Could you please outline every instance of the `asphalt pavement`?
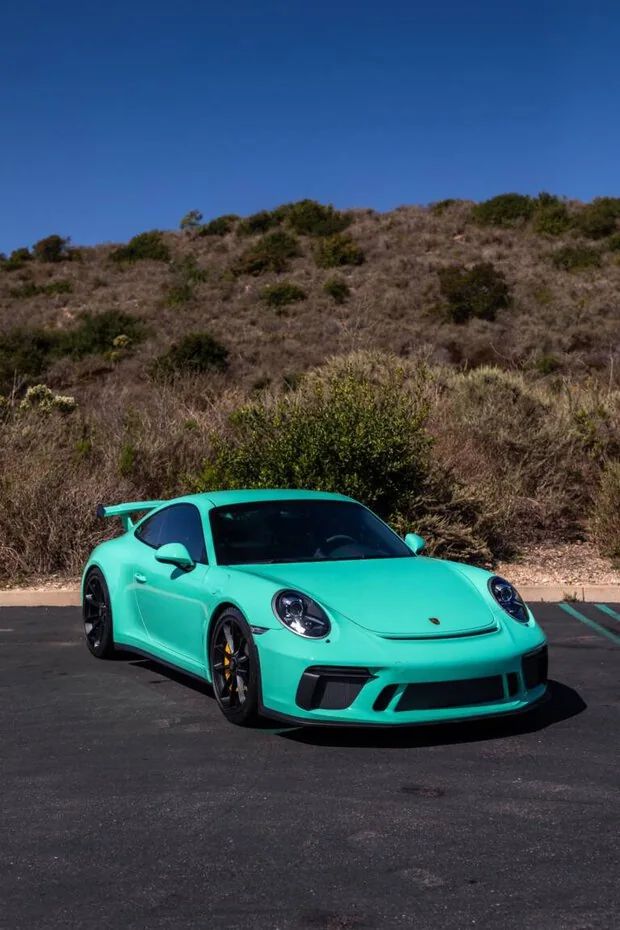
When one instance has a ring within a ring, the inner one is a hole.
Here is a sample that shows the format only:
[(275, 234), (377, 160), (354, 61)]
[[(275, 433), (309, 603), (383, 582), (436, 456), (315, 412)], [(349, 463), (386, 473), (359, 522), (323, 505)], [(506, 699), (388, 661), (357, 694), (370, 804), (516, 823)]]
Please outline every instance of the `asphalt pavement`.
[(50, 928), (148, 928), (362, 930), (369, 928), (494, 928), (595, 930), (620, 927), (618, 903), (620, 605), (547, 605), (532, 605), (550, 639), (551, 702), (525, 717), (454, 726), (390, 730), (287, 728), (238, 729), (224, 722), (208, 687), (146, 660), (129, 657), (107, 662), (93, 659), (83, 643), (79, 610), (72, 608), (0, 609), (0, 927), (12, 930)]

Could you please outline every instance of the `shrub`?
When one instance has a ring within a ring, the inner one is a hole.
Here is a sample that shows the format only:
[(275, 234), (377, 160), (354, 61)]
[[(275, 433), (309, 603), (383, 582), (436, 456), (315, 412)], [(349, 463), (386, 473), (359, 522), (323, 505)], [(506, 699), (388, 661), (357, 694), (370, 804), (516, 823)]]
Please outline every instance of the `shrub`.
[(263, 210), (249, 216), (241, 220), (237, 228), (238, 235), (252, 235), (260, 233), (264, 233), (280, 224), (280, 218), (273, 212)]
[(575, 217), (575, 224), (579, 232), (590, 239), (600, 239), (612, 234), (617, 230), (617, 222), (620, 217), (620, 198), (603, 197), (596, 199), (582, 207)]
[(5, 333), (0, 336), (0, 393), (10, 393), (16, 381), (28, 380), (33, 377), (38, 377), (46, 368), (57, 342), (56, 334), (40, 329), (30, 329), (16, 328)]
[(614, 234), (609, 237), (605, 243), (605, 247), (610, 251), (620, 251), (620, 232)]
[(110, 255), (110, 260), (119, 263), (133, 263), (141, 260), (170, 261), (170, 253), (160, 231), (154, 230), (136, 235), (125, 245), (117, 247)]
[(610, 461), (603, 470), (592, 516), (592, 528), (593, 536), (602, 554), (614, 559), (620, 558), (620, 461)]
[(179, 228), (184, 231), (197, 229), (201, 224), (203, 217), (202, 213), (198, 210), (192, 210), (184, 215), (179, 224)]
[(534, 365), (537, 371), (544, 376), (552, 374), (556, 372), (561, 368), (561, 364), (558, 358), (552, 354), (546, 353), (540, 355), (535, 361)]
[(582, 245), (572, 246), (568, 245), (553, 252), (551, 258), (553, 263), (557, 268), (569, 271), (576, 270), (599, 267), (601, 264), (601, 256), (599, 251), (593, 247)]
[(59, 357), (64, 356), (79, 358), (92, 354), (98, 354), (112, 351), (119, 336), (126, 337), (122, 348), (127, 348), (130, 343), (138, 343), (145, 337), (145, 326), (140, 318), (115, 310), (109, 310), (97, 314), (83, 313), (75, 327), (56, 334), (51, 354)]
[(363, 501), (402, 532), (415, 528), (430, 532), (431, 551), (479, 561), (488, 560), (494, 542), (493, 525), (480, 500), (460, 484), (447, 469), (437, 467), (431, 460), (431, 441), (425, 427), (428, 410), (428, 370), (422, 366), (407, 370), (396, 358), (378, 353), (359, 353), (349, 357), (334, 359), (323, 367), (294, 380), (286, 394), (276, 397), (263, 395), (233, 412), (227, 431), (211, 436), (211, 456), (194, 482), (197, 491), (218, 487), (295, 487), (345, 492)]
[(571, 227), (572, 223), (572, 219), (568, 211), (566, 204), (558, 200), (556, 202), (552, 202), (545, 201), (537, 207), (534, 217), (533, 225), (534, 231), (540, 234), (554, 236), (561, 235)]
[(77, 404), (74, 397), (57, 394), (44, 384), (38, 384), (29, 388), (19, 406), (21, 411), (38, 410), (45, 413), (55, 410), (61, 413), (69, 413), (76, 409)]
[(323, 268), (337, 267), (347, 265), (359, 265), (363, 263), (365, 257), (363, 251), (349, 235), (335, 234), (319, 240), (314, 251), (314, 255), (317, 266)]
[(204, 237), (211, 236), (223, 236), (230, 232), (238, 218), (236, 215), (231, 214), (218, 217), (213, 219), (206, 224), (201, 226), (199, 230), (199, 235)]
[(61, 279), (45, 285), (38, 285), (31, 281), (27, 281), (21, 286), (10, 290), (10, 296), (20, 299), (24, 299), (40, 295), (50, 296), (71, 293), (73, 289), (72, 283), (67, 280)]
[(174, 275), (173, 281), (166, 294), (166, 303), (170, 306), (180, 306), (193, 298), (195, 285), (207, 281), (208, 275), (206, 269), (199, 267), (194, 256), (188, 255), (173, 264), (171, 269)]
[(0, 263), (0, 267), (5, 271), (9, 272), (22, 269), (24, 264), (32, 259), (32, 255), (27, 247), (22, 247), (12, 251), (9, 257), (5, 259)]
[(256, 242), (247, 248), (233, 266), (233, 273), (238, 274), (244, 274), (259, 275), (266, 272), (280, 273), (286, 270), (289, 264), (289, 259), (299, 254), (297, 240), (288, 233), (277, 231), (263, 236)]
[(338, 304), (342, 304), (350, 294), (350, 289), (347, 283), (342, 279), (333, 277), (327, 280), (324, 285), (323, 290)]
[(192, 283), (185, 279), (180, 279), (173, 283), (168, 289), (166, 295), (166, 304), (171, 307), (175, 307), (180, 306), (190, 301), (194, 295), (194, 289)]
[(584, 530), (584, 514), (589, 511), (592, 486), (597, 481), (601, 459), (618, 457), (617, 399), (605, 400), (596, 391), (579, 390), (575, 384), (568, 390), (555, 386), (550, 391), (543, 382), (521, 374), (484, 366), (465, 373), (445, 373), (445, 389), (441, 392), (434, 416), (433, 427), (442, 460), (455, 469), (462, 480), (480, 490), (490, 511), (495, 511), (503, 533), (518, 546), (551, 537), (569, 539)]
[(281, 282), (264, 288), (261, 293), (261, 299), (270, 307), (280, 308), (289, 304), (305, 300), (307, 296), (306, 292), (300, 287), (294, 283), (290, 282)]
[(228, 364), (228, 350), (208, 333), (204, 332), (190, 333), (174, 344), (154, 361), (151, 368), (152, 376), (159, 378), (171, 378), (177, 375), (193, 373), (202, 373), (210, 371), (224, 371)]
[(448, 198), (435, 202), (434, 202), (429, 205), (430, 212), (435, 215), (440, 216), (453, 206), (461, 202), (463, 202), (455, 198)]
[(442, 269), (438, 272), (441, 292), (447, 303), (447, 311), (451, 320), (456, 323), (463, 323), (472, 318), (478, 318), (493, 321), (498, 310), (508, 307), (511, 299), (508, 285), (502, 273), (495, 268), (492, 263), (479, 263), (468, 269), (463, 266), (455, 265)]
[(272, 402), (268, 399), (245, 405), (235, 412), (231, 421), (231, 435), (213, 436), (213, 455), (196, 481), (198, 490), (216, 487), (280, 487), (318, 489), (348, 493), (375, 509), (382, 517), (389, 517), (404, 509), (410, 497), (420, 492), (428, 469), (429, 439), (425, 430), (426, 408), (422, 403), (416, 407), (402, 390), (402, 371), (396, 367), (379, 388), (362, 372), (349, 365), (337, 374), (322, 378), (304, 377), (298, 387)]
[(326, 206), (312, 200), (306, 199), (289, 205), (285, 214), (287, 224), (297, 233), (301, 235), (318, 236), (329, 236), (341, 232), (351, 224), (352, 216), (336, 211), (331, 204)]
[(35, 243), (32, 250), (34, 258), (42, 262), (56, 263), (70, 258), (70, 253), (68, 247), (70, 241), (69, 238), (63, 238), (57, 234), (53, 234)]
[(480, 225), (488, 226), (492, 225), (506, 227), (511, 227), (529, 220), (533, 215), (535, 208), (535, 202), (531, 197), (515, 193), (507, 193), (494, 197), (475, 205), (472, 209), (472, 219)]

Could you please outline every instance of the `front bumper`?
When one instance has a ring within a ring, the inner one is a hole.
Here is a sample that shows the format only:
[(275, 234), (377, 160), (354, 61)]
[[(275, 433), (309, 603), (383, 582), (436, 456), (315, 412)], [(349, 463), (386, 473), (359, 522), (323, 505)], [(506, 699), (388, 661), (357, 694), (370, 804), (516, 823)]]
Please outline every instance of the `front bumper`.
[(261, 667), (262, 703), (265, 714), (298, 723), (395, 726), (455, 721), (520, 712), (541, 701), (546, 694), (546, 642), (541, 630), (535, 624), (519, 627), (514, 630), (503, 626), (495, 633), (462, 639), (388, 641), (358, 629), (343, 642), (302, 640), (286, 630), (267, 632), (257, 640)]

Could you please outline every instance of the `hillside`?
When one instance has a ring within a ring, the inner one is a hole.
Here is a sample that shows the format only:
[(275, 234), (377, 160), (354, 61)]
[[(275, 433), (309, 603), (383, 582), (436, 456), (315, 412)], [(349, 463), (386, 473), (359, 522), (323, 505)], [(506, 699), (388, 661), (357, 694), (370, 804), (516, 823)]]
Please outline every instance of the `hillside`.
[[(596, 538), (609, 555), (615, 548), (600, 541), (618, 531), (600, 513), (602, 493), (613, 512), (620, 479), (614, 470), (620, 444), (617, 394), (620, 345), (620, 200), (604, 197), (586, 206), (543, 195), (536, 199), (506, 195), (480, 205), (451, 200), (429, 207), (403, 207), (386, 214), (361, 209), (346, 214), (306, 201), (246, 218), (222, 217), (205, 224), (189, 214), (183, 231), (145, 234), (122, 246), (75, 247), (55, 236), (0, 260), (0, 391), (3, 395), (0, 542), (10, 577), (52, 570), (75, 572), (85, 548), (102, 532), (86, 515), (97, 499), (175, 493), (193, 486), (217, 434), (229, 435), (228, 413), (248, 400), (266, 409), (290, 394), (307, 403), (307, 380), (301, 376), (335, 356), (354, 356), (358, 380), (381, 385), (377, 369), (400, 370), (408, 391), (422, 369), (425, 428), (433, 442), (433, 468), (447, 469), (464, 489), (487, 501), (494, 528), (476, 529), (474, 552), (489, 560), (532, 540)], [(509, 534), (496, 512), (506, 499), (506, 511), (528, 524)], [(35, 526), (51, 490), (56, 496), (42, 527)], [(456, 504), (445, 502), (444, 526), (453, 522)], [(13, 523), (27, 513), (28, 528), (17, 531)], [(34, 384), (46, 384), (49, 392), (25, 393)], [(469, 521), (462, 510), (457, 520), (460, 534)], [(428, 506), (412, 510), (423, 524)], [(219, 471), (218, 480), (234, 482), (236, 476)]]

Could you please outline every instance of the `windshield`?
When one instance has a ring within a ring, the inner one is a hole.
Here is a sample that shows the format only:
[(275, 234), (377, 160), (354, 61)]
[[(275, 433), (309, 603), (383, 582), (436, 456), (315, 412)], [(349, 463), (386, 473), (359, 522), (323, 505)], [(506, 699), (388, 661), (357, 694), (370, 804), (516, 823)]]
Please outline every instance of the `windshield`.
[(320, 499), (297, 499), (295, 500), (265, 501), (218, 507), (210, 510), (210, 521), (217, 562), (226, 565), (245, 564), (378, 559), (410, 557), (412, 553), (400, 538), (368, 510), (354, 502)]

